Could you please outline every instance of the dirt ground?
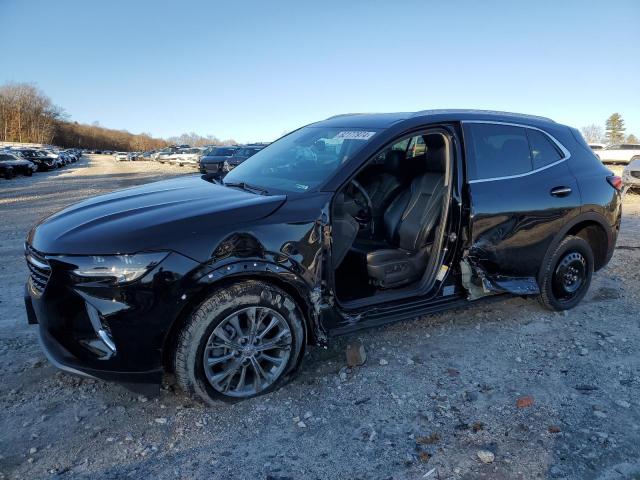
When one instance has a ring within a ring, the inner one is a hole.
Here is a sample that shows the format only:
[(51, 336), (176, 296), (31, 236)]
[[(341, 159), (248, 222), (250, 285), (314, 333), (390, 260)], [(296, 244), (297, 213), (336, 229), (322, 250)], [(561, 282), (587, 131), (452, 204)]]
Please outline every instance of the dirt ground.
[[(640, 195), (626, 195), (622, 232), (613, 259), (605, 269), (597, 273), (588, 296), (577, 308), (563, 315), (546, 311), (533, 299), (508, 298), (336, 339), (328, 349), (311, 349), (296, 379), (277, 392), (235, 405), (212, 409), (193, 402), (166, 383), (155, 399), (130, 392), (121, 386), (74, 377), (55, 370), (46, 360), (39, 347), (35, 327), (27, 325), (22, 299), (26, 270), (22, 253), (24, 239), (31, 226), (41, 217), (88, 196), (185, 173), (185, 169), (148, 163), (117, 163), (107, 157), (92, 156), (63, 170), (0, 182), (0, 478), (118, 478), (323, 479), (533, 479), (537, 478), (614, 479), (640, 478), (640, 314)], [(364, 367), (345, 371), (345, 346), (350, 342), (362, 341), (369, 356)]]

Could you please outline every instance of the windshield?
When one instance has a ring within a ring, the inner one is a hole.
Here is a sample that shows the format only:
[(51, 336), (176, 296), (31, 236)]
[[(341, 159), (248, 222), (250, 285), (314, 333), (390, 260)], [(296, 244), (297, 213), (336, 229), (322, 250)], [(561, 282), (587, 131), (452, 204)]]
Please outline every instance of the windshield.
[(216, 147), (210, 149), (205, 152), (205, 155), (210, 156), (233, 156), (234, 152), (237, 149), (231, 148), (224, 148)]
[(303, 192), (316, 187), (325, 182), (332, 173), (348, 160), (352, 158), (379, 130), (313, 126), (308, 126), (295, 131), (256, 153), (231, 171), (224, 179), (224, 183), (237, 183), (241, 182), (262, 187), (267, 190), (274, 189), (290, 192)]

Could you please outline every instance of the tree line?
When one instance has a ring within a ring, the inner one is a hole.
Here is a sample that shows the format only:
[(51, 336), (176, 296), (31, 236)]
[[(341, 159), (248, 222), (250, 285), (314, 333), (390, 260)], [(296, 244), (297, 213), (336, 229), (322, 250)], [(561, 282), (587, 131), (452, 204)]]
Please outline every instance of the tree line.
[(581, 128), (585, 140), (589, 143), (605, 143), (609, 144), (630, 143), (640, 143), (637, 137), (633, 134), (625, 135), (626, 128), (622, 116), (618, 113), (614, 113), (609, 116), (605, 122), (605, 128), (596, 124), (591, 124)]
[(66, 148), (79, 148), (121, 151), (145, 151), (163, 148), (171, 144), (188, 144), (194, 146), (209, 145), (223, 145), (236, 143), (232, 140), (221, 141), (213, 135), (203, 136), (192, 133), (166, 139), (155, 138), (149, 133), (134, 134), (124, 130), (109, 129), (101, 126), (96, 122), (92, 124), (86, 124), (70, 121), (62, 108), (54, 104), (50, 98), (33, 84), (11, 82), (0, 86), (0, 142), (10, 142), (51, 144)]

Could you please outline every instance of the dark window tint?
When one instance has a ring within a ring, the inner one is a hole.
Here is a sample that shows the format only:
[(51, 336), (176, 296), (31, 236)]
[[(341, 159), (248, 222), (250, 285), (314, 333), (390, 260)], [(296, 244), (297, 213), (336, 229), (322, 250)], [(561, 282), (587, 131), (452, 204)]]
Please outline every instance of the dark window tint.
[(229, 148), (217, 148), (213, 151), (212, 155), (217, 156), (231, 156), (235, 153), (235, 149)]
[(561, 159), (562, 155), (547, 135), (537, 130), (527, 129), (527, 134), (529, 139), (531, 150), (531, 156), (534, 169), (538, 169)]
[(490, 124), (468, 124), (466, 129), (467, 141), (473, 156), (474, 165), (469, 165), (469, 179), (484, 179), (522, 174), (532, 170), (528, 140), (524, 128), (504, 125)]

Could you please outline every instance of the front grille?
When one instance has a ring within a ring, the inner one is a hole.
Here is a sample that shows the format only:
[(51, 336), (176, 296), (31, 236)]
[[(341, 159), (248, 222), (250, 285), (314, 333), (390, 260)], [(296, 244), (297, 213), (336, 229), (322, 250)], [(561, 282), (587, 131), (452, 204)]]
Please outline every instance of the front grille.
[(27, 263), (30, 273), (30, 283), (32, 287), (37, 293), (42, 294), (47, 284), (51, 274), (51, 268), (44, 255), (31, 247), (30, 245), (26, 244), (25, 247), (25, 254)]

